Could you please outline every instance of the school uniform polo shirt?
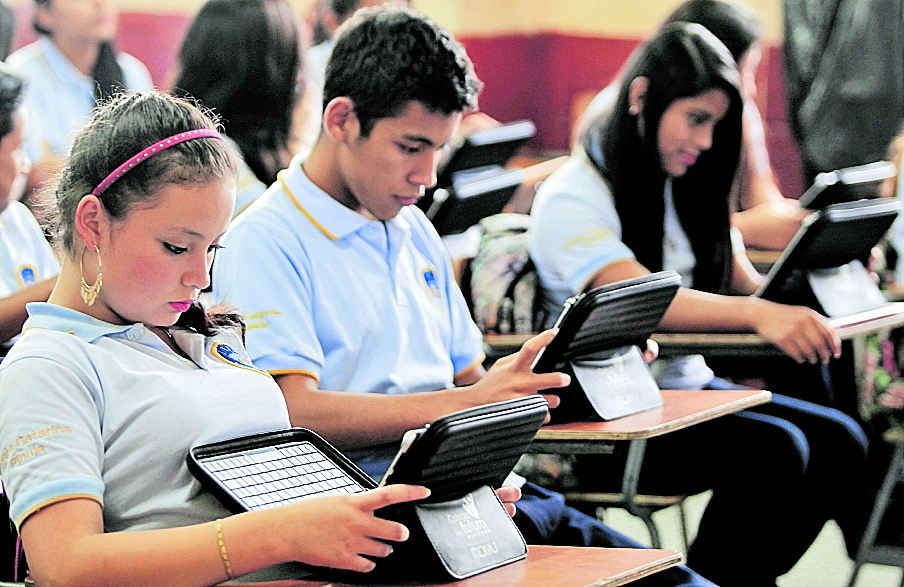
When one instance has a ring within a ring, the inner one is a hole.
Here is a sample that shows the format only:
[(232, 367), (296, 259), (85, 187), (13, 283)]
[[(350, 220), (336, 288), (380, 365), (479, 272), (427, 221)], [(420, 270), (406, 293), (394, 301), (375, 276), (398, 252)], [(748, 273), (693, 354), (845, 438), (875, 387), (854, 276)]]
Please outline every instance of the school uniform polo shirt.
[(289, 428), (288, 412), (280, 389), (268, 374), (252, 365), (237, 334), (229, 330), (210, 337), (174, 328), (172, 335), (191, 360), (181, 357), (142, 324), (113, 325), (66, 308), (46, 303), (31, 303), (23, 334), (0, 366), (0, 474), (11, 499), (11, 517), (17, 525), (42, 507), (69, 498), (88, 498), (102, 504), (105, 531), (165, 528), (203, 522), (227, 515), (228, 511), (193, 479), (184, 461), (191, 447), (242, 435)]
[(0, 297), (6, 297), (22, 289), (58, 274), (60, 266), (49, 244), (30, 210), (24, 204), (13, 200), (0, 215)]
[[(49, 155), (66, 156), (76, 133), (86, 124), (95, 105), (93, 94), (94, 83), (92, 78), (80, 72), (48, 37), (41, 36), (38, 40), (12, 53), (5, 62), (27, 78), (24, 103), (29, 114), (28, 132), (24, 145), (29, 156), (33, 162), (41, 161)], [(146, 67), (137, 58), (125, 53), (118, 53), (117, 62), (122, 69), (125, 87), (133, 91), (149, 91), (153, 89), (153, 83)]]
[(384, 222), (370, 220), (339, 203), (308, 180), (301, 167), (302, 159), (297, 156), (272, 187), (232, 223), (214, 265), (213, 298), (241, 309), (248, 327), (247, 348), (255, 364), (273, 374), (302, 373), (317, 379), (322, 390), (399, 394), (443, 389), (453, 386), (453, 375), (470, 369), (483, 359), (482, 339), (453, 277), (449, 259), (434, 228), (419, 209), (410, 205), (392, 220)]
[[(609, 185), (590, 162), (582, 149), (578, 148), (565, 163), (545, 180), (538, 191), (531, 212), (533, 223), (530, 253), (548, 295), (550, 315), (558, 317), (565, 299), (585, 290), (598, 271), (616, 262), (635, 259), (633, 252), (621, 240), (622, 228)], [(677, 271), (682, 277), (682, 286), (690, 287), (695, 260), (692, 249), (675, 211), (671, 190), (671, 181), (666, 181), (663, 197), (665, 202), (663, 252), (663, 268)], [(651, 366), (658, 383), (662, 389), (699, 389), (711, 381), (714, 375), (700, 355), (690, 355), (666, 360), (657, 360)]]

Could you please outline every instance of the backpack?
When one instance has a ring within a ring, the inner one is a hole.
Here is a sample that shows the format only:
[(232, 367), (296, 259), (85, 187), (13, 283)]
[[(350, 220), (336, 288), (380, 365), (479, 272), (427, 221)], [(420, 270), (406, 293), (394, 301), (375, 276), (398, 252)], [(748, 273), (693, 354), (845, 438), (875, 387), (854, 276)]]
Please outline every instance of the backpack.
[(482, 219), (479, 224), (482, 234), (476, 253), (467, 266), (462, 279), (462, 289), (469, 304), (472, 316), (483, 334), (508, 334), (513, 333), (522, 334), (539, 332), (546, 324), (550, 313), (546, 309), (543, 291), (533, 262), (528, 253), (531, 219), (529, 215), (514, 213), (501, 213)]

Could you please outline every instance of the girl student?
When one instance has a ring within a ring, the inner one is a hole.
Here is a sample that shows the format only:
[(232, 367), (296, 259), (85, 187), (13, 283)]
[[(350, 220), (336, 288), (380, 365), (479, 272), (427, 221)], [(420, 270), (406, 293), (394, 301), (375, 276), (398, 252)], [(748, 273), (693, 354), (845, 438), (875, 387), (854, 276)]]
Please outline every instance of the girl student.
[[(726, 294), (750, 294), (755, 288), (756, 273), (745, 269), (743, 254), (732, 251), (729, 199), (741, 148), (743, 102), (738, 68), (727, 49), (710, 31), (698, 24), (676, 23), (667, 25), (635, 52), (626, 70), (612, 114), (591, 126), (579, 148), (542, 184), (531, 212), (534, 222), (530, 251), (553, 308), (560, 307), (567, 297), (593, 287), (664, 269), (678, 270), (685, 282), (662, 321), (664, 328), (682, 330), (754, 330), (799, 361), (826, 362), (840, 351), (838, 337), (823, 318), (811, 310)], [(864, 433), (854, 421), (836, 410), (776, 395), (772, 404), (686, 429), (649, 443), (639, 482), (640, 492), (672, 495), (714, 490), (687, 558), (690, 566), (722, 587), (775, 585), (776, 578), (791, 569), (830, 517), (861, 519), (847, 510), (863, 492), (857, 479), (867, 450)], [(654, 372), (662, 389), (731, 388), (731, 384), (714, 376), (701, 356), (655, 361)], [(617, 458), (577, 459), (574, 470), (583, 487), (620, 479)], [(741, 552), (756, 557), (756, 568), (737, 573)], [(856, 545), (860, 533), (856, 526), (849, 533)]]
[(319, 105), (308, 100), (311, 89), (305, 79), (303, 44), (294, 9), (286, 0), (208, 0), (194, 18), (179, 49), (178, 66), (171, 92), (180, 97), (190, 96), (219, 115), (230, 144), (235, 146), (241, 157), (235, 215), (242, 211), (276, 181), (277, 172), (287, 167), (294, 152), (293, 137), (310, 134), (304, 127), (310, 117), (319, 120)]
[(118, 12), (114, 0), (79, 1), (63, 0), (34, 0), (33, 28), (39, 35), (38, 40), (12, 53), (6, 62), (27, 77), (25, 103), (29, 116), (29, 130), (26, 141), (27, 152), (34, 164), (29, 179), (29, 188), (39, 187), (62, 166), (76, 131), (87, 122), (95, 105), (119, 90), (147, 91), (154, 86), (147, 68), (134, 56), (116, 51), (113, 42), (116, 33)]
[[(741, 161), (738, 167), (730, 202), (733, 226), (737, 227), (744, 238), (745, 245), (766, 249), (782, 250), (795, 234), (807, 212), (798, 205), (797, 201), (783, 196), (770, 163), (763, 120), (756, 102), (756, 74), (762, 55), (762, 26), (756, 12), (741, 0), (685, 0), (663, 21), (663, 25), (675, 22), (693, 22), (703, 25), (719, 39), (731, 53), (737, 64), (741, 75), (740, 86), (744, 100)], [(582, 116), (574, 132), (578, 140), (597, 119), (611, 112), (621, 80), (622, 70), (610, 84), (593, 99)]]
[[(372, 511), (388, 504), (425, 498), (426, 488), (396, 485), (364, 493), (311, 499), (277, 508), (232, 516), (192, 478), (184, 461), (189, 448), (202, 443), (291, 426), (281, 391), (269, 375), (251, 365), (243, 346), (240, 318), (223, 311), (205, 311), (196, 298), (209, 281), (210, 265), (233, 212), (237, 160), (215, 129), (213, 121), (192, 104), (157, 92), (119, 96), (99, 109), (88, 126), (79, 133), (55, 191), (53, 217), (54, 241), (62, 255), (62, 271), (47, 303), (30, 304), (25, 332), (0, 367), (0, 437), (3, 447), (0, 472), (11, 500), (11, 516), (19, 529), (33, 577), (38, 585), (209, 585), (277, 562), (292, 561), (365, 571), (375, 564), (362, 556), (388, 555), (392, 541), (406, 540), (406, 527), (374, 516)], [(510, 489), (501, 496), (510, 503), (518, 490)]]

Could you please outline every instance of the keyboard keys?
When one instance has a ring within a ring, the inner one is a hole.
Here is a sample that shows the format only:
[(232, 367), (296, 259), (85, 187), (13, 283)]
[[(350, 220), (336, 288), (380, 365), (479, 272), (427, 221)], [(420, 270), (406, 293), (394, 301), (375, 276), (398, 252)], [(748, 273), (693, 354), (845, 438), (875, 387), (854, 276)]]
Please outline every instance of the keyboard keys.
[(326, 457), (308, 441), (265, 448), (226, 458), (216, 459), (204, 463), (209, 471), (250, 509), (262, 509), (296, 501), (310, 496), (361, 492), (365, 489)]

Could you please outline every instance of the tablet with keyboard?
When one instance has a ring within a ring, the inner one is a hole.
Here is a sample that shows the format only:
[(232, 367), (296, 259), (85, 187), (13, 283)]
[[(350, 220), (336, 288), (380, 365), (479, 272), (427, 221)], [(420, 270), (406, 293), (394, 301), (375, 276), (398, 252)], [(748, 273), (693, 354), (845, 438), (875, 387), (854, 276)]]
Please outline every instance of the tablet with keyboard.
[[(234, 512), (269, 508), (314, 496), (354, 493), (377, 487), (377, 483), (334, 447), (314, 432), (300, 428), (258, 434), (204, 445), (191, 449), (187, 457), (189, 469), (202, 485)], [(539, 395), (530, 396), (479, 406), (447, 415), (410, 434), (384, 477), (384, 482), (425, 485), (431, 489), (430, 503), (459, 497), (483, 485), (498, 487), (527, 449), (548, 413), (546, 401)]]

